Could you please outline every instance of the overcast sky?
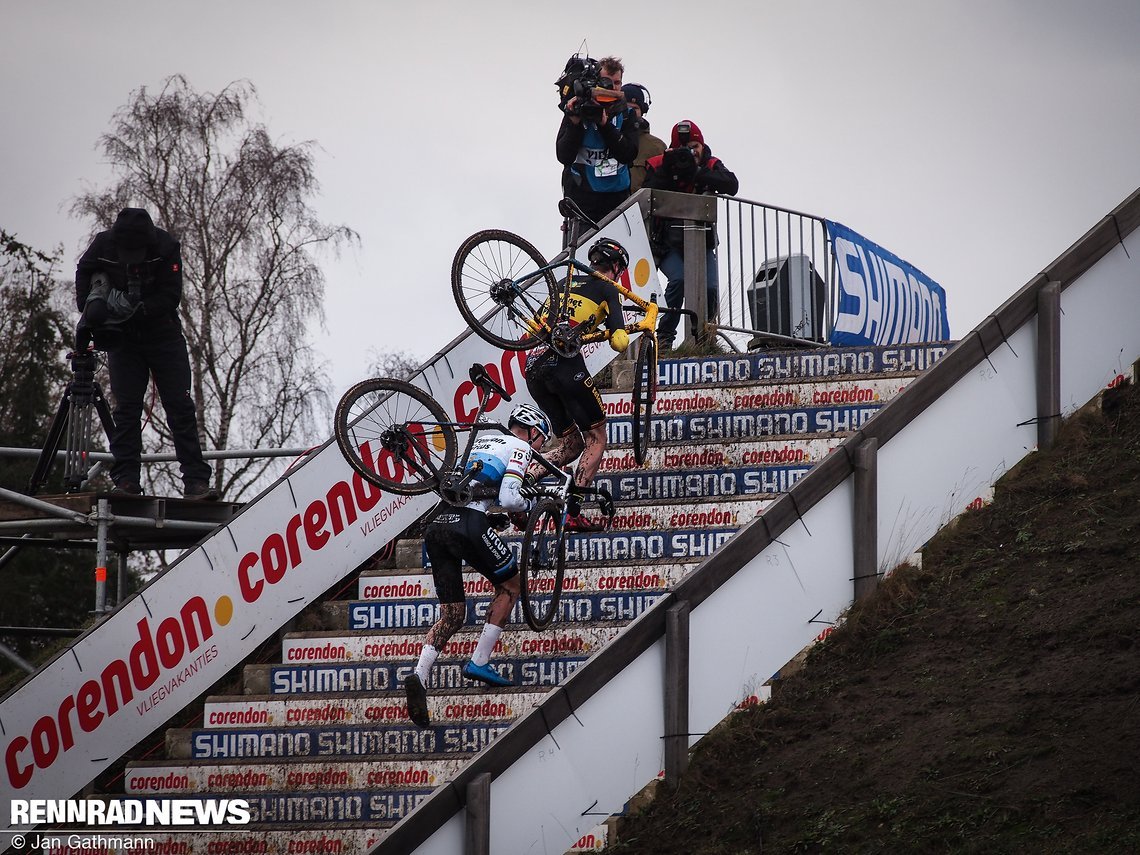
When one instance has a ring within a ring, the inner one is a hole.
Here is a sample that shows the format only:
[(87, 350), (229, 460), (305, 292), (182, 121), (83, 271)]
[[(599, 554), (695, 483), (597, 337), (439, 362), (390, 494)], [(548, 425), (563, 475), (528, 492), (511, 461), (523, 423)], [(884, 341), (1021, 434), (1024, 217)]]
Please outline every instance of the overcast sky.
[(521, 233), (549, 255), (558, 249), (559, 166), (553, 154), (558, 115), (554, 83), (568, 57), (584, 45), (594, 58), (617, 53), (626, 63), (625, 81), (646, 84), (654, 98), (648, 117), (658, 137), (683, 117), (699, 123), (712, 150), (740, 177), (740, 197), (839, 220), (918, 267), (946, 288), (951, 335), (960, 338), (1140, 185), (1140, 3), (1135, 0), (973, 0), (954, 2), (864, 0), (572, 3), (438, 0), (393, 3), (376, 0), (196, 0), (190, 3), (71, 0), (0, 0), (0, 226), (41, 250), (63, 245), (68, 276), (94, 225), (67, 214), (73, 196), (110, 182), (97, 143), (114, 113), (140, 85), (157, 91), (166, 77), (180, 72), (198, 92), (215, 92), (242, 78), (258, 88), (262, 120), (280, 144), (314, 140), (321, 194), (313, 203), (322, 220), (358, 230), (362, 247), (322, 263), (327, 276), (326, 328), (311, 335), (329, 371), (334, 397), (363, 375), (372, 349), (389, 349), (428, 358), (462, 329), (448, 290), (451, 260), (462, 239), (481, 228), (498, 227)]

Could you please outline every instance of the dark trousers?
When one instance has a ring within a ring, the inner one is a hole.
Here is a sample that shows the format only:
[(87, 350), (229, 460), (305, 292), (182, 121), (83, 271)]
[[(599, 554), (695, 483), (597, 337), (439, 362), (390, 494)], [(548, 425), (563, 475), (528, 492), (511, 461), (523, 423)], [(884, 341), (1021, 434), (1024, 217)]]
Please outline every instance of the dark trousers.
[(110, 473), (114, 482), (140, 481), (142, 444), (141, 423), (149, 378), (153, 375), (171, 434), (184, 481), (209, 481), (212, 469), (204, 460), (197, 430), (196, 410), (191, 391), (191, 372), (185, 339), (178, 321), (168, 318), (152, 322), (145, 328), (128, 330), (119, 347), (107, 353), (115, 428), (110, 440), (110, 450), (114, 458)]
[[(685, 295), (684, 270), (684, 253), (678, 249), (670, 249), (660, 261), (659, 270), (666, 276), (665, 303), (669, 308), (683, 308)], [(712, 321), (716, 319), (718, 313), (719, 293), (719, 279), (716, 248), (709, 247), (706, 252), (707, 273), (706, 278), (707, 320)], [(657, 333), (659, 340), (671, 345), (676, 336), (681, 317), (677, 314), (660, 314), (657, 326)]]

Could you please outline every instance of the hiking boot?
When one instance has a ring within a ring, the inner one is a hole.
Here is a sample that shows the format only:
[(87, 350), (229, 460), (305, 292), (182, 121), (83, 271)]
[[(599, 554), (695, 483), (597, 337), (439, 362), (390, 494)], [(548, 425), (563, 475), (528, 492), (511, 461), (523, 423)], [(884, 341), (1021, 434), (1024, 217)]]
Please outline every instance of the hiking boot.
[(572, 515), (568, 514), (564, 526), (565, 530), (571, 532), (595, 532), (604, 530), (605, 524), (601, 521), (595, 521), (579, 513)]
[(504, 687), (512, 685), (511, 681), (501, 676), (489, 663), (484, 665), (476, 665), (473, 661), (469, 660), (464, 666), (462, 670), (465, 677), (469, 679), (476, 680), (495, 687)]
[(193, 480), (185, 482), (183, 496), (187, 499), (211, 501), (215, 501), (219, 499), (220, 495), (218, 491), (209, 485), (206, 481)]
[(140, 495), (144, 492), (141, 485), (137, 480), (127, 479), (122, 479), (114, 483), (113, 492), (117, 494), (130, 495)]
[(418, 675), (413, 673), (404, 679), (404, 686), (407, 703), (408, 718), (419, 727), (425, 728), (430, 726), (430, 719), (426, 691)]

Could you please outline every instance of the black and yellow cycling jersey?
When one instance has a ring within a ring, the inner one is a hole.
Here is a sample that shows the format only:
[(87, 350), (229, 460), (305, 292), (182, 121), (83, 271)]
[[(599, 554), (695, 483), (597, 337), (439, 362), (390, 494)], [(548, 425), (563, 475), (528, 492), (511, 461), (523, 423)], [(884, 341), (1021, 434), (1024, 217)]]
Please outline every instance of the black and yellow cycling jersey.
[[(594, 386), (581, 352), (569, 357), (560, 356), (552, 349), (541, 345), (528, 353), (525, 371), (527, 387), (535, 401), (551, 421), (553, 432), (559, 436), (565, 435), (575, 424), (582, 431), (587, 431), (605, 422), (605, 415), (600, 395)], [(586, 332), (593, 332), (604, 324), (611, 332), (625, 329), (620, 292), (609, 282), (594, 276), (575, 276), (568, 302), (572, 314), (569, 321), (572, 326), (587, 325)]]
[[(568, 298), (569, 322), (572, 327), (587, 324), (586, 333), (594, 331), (604, 324), (611, 332), (624, 328), (621, 294), (612, 283), (593, 275), (574, 277)], [(544, 317), (549, 313), (549, 300), (541, 312)]]

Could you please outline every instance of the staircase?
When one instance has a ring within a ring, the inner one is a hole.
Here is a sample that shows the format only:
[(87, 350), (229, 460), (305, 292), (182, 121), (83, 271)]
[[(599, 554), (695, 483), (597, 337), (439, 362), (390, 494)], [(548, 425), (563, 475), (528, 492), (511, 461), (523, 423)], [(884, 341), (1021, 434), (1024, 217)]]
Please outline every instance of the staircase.
[[(402, 541), (388, 566), (360, 573), (355, 600), (323, 602), (319, 611), (322, 630), (289, 633), (283, 641), (281, 664), (244, 666), (244, 695), (206, 699), (202, 728), (167, 731), (166, 759), (131, 762), (124, 777), (127, 796), (244, 798), (250, 802), (252, 821), (244, 830), (154, 837), (158, 846), (181, 852), (360, 852), (374, 846), (389, 828), (542, 697), (792, 485), (949, 348), (944, 344), (778, 351), (663, 360), (653, 431), (659, 439), (644, 468), (635, 467), (630, 442), (628, 371), (615, 370), (615, 389), (605, 393), (610, 446), (596, 480), (619, 502), (611, 530), (572, 537), (559, 620), (542, 634), (527, 629), (517, 608), (491, 662), (516, 683), (506, 691), (476, 687), (463, 680), (459, 669), (474, 648), (491, 589), (479, 575), (467, 575), (468, 626), (452, 640), (436, 665), (428, 688), (433, 726), (423, 731), (406, 720), (401, 683), (416, 663), (424, 632), (438, 611), (421, 541)], [(593, 851), (605, 840), (602, 828), (580, 840), (573, 851)]]

